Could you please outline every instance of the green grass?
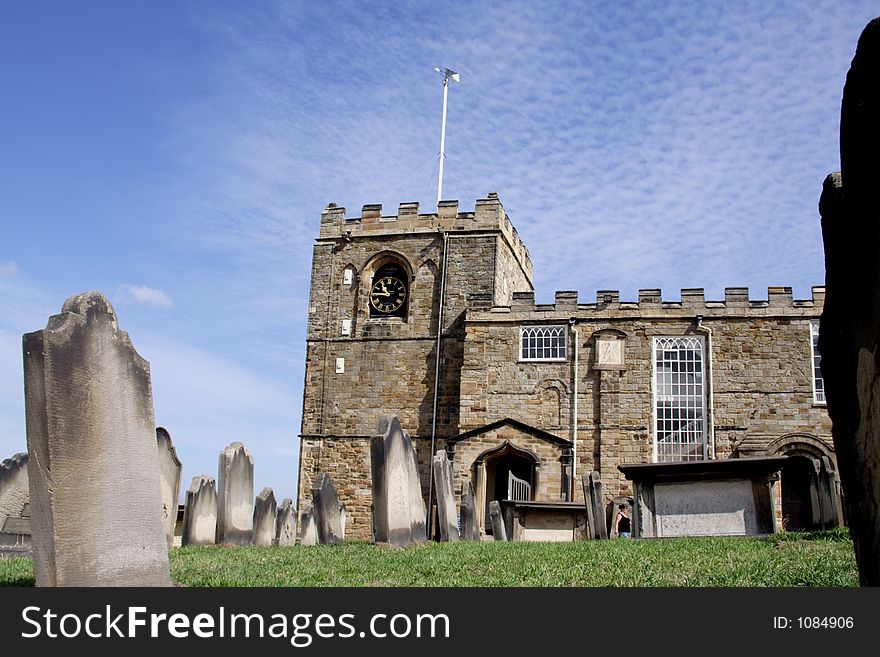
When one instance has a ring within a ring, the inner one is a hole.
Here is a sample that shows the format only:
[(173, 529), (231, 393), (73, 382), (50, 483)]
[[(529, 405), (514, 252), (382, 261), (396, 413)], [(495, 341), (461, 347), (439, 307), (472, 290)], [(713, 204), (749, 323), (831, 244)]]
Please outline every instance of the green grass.
[[(179, 585), (199, 587), (243, 586), (382, 586), (518, 587), (522, 586), (573, 587), (842, 587), (859, 585), (852, 544), (846, 529), (826, 532), (780, 534), (762, 538), (727, 537), (656, 540), (617, 540), (567, 543), (478, 543), (432, 544), (405, 550), (379, 547), (366, 543), (351, 542), (341, 546), (254, 548), (207, 547), (176, 549), (170, 553), (172, 579)], [(32, 565), (28, 559), (0, 559), (0, 585), (28, 586), (33, 584)]]

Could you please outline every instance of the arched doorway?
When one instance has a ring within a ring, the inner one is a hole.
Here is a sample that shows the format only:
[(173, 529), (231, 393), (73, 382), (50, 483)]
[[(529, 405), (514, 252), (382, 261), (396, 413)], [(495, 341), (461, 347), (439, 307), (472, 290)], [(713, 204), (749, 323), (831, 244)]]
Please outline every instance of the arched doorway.
[(787, 531), (800, 531), (817, 529), (817, 518), (821, 517), (817, 463), (824, 457), (830, 464), (833, 460), (833, 452), (817, 437), (806, 434), (788, 434), (774, 440), (768, 447), (765, 453), (775, 456), (779, 455), (791, 457), (780, 473), (779, 487), (780, 491), (777, 497), (777, 519), (781, 521), (783, 529)]
[[(483, 510), (483, 523), (487, 533), (491, 533), (491, 525), (488, 508), (489, 503), (494, 500), (500, 501), (513, 498), (533, 500), (537, 482), (537, 472), (540, 462), (537, 456), (531, 452), (514, 446), (507, 440), (499, 446), (486, 451), (477, 458), (473, 465), (474, 479), (477, 483), (477, 496), (481, 498)], [(511, 491), (511, 476), (526, 485), (516, 484), (518, 494)]]
[(813, 529), (813, 503), (811, 493), (811, 480), (813, 467), (811, 460), (803, 456), (794, 456), (783, 468), (780, 474), (780, 478), (782, 513), (784, 528), (788, 531), (801, 531)]

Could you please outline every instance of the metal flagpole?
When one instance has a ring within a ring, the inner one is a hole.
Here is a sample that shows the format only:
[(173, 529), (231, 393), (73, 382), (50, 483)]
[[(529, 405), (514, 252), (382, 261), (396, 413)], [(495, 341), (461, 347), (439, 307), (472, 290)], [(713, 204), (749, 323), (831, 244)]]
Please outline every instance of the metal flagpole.
[(460, 75), (457, 73), (447, 68), (440, 69), (438, 66), (435, 71), (444, 73), (443, 86), (443, 93), (442, 114), (441, 133), (440, 156), (437, 200), (438, 206), (442, 198), (442, 190), (443, 174), (445, 154), (445, 141), (446, 123), (447, 107), (448, 81), (451, 79), (457, 82), (460, 81)]

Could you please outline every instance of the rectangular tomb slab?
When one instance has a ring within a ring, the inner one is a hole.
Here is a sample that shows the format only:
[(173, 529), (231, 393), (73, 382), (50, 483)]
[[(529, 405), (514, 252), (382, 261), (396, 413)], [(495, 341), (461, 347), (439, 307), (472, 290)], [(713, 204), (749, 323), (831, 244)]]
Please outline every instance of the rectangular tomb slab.
[(162, 505), (149, 365), (135, 350), (127, 334), (119, 329), (116, 316), (108, 300), (96, 291), (68, 298), (59, 314), (50, 318), (45, 329), (24, 335), (23, 341), (32, 534), (35, 578), (37, 586), (170, 586), (170, 579), (166, 539), (162, 519)]
[(771, 534), (776, 531), (774, 504), (774, 482), (778, 480), (779, 472), (791, 457), (756, 457), (689, 462), (623, 465), (617, 467), (634, 484), (634, 498), (632, 528), (634, 537), (669, 537), (723, 535), (756, 535)]

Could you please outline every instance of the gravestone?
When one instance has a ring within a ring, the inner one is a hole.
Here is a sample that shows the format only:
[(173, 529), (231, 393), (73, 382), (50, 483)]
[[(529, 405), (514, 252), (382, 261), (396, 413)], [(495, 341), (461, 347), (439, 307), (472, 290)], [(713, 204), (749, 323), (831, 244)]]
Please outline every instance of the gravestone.
[(493, 530), (493, 536), (495, 541), (507, 541), (508, 538), (506, 529), (500, 504), (498, 501), (492, 500), (489, 505), (491, 525)]
[(214, 545), (216, 538), (216, 529), (218, 513), (218, 498), (214, 478), (203, 475), (193, 478), (191, 485), (186, 494), (183, 521), (182, 546)]
[(314, 518), (319, 544), (341, 544), (344, 539), (340, 503), (330, 475), (322, 471), (317, 477), (312, 489), (313, 499), (312, 514)]
[(281, 546), (291, 546), (295, 544), (296, 536), (296, 513), (291, 498), (285, 498), (278, 507), (276, 515), (275, 544)]
[(174, 540), (174, 533), (177, 516), (182, 470), (182, 466), (167, 430), (159, 426), (156, 430), (156, 435), (159, 463), (163, 519), (167, 544), (170, 549)]
[(0, 463), (0, 531), (2, 528), (4, 519), (9, 516), (20, 517), (22, 510), (29, 500), (28, 457), (27, 453), (18, 453)]
[(593, 497), (593, 490), (590, 479), (590, 473), (586, 472), (581, 475), (581, 479), (587, 518), (586, 527), (586, 539), (591, 540), (597, 538), (594, 511), (595, 507)]
[(302, 514), (300, 525), (302, 534), (300, 540), (301, 546), (313, 546), (318, 544), (318, 535), (316, 523), (314, 518), (312, 505), (307, 505)]
[(433, 458), (433, 475), (437, 499), (438, 519), (441, 541), (456, 541), (460, 540), (453, 486), (453, 476), (451, 466), (445, 450), (440, 450)]
[(345, 537), (345, 533), (347, 516), (347, 511), (345, 505), (342, 503), (340, 503), (339, 508), (340, 521), (341, 529), (341, 537), (344, 541)]
[(825, 253), (826, 293), (819, 335), (821, 366), (847, 520), (853, 540), (862, 586), (880, 586), (880, 259), (880, 196), (877, 183), (880, 178), (880, 58), (880, 19), (873, 19), (862, 33), (844, 86), (840, 122), (840, 150), (841, 174), (830, 174), (825, 180), (819, 204)]
[(276, 527), (276, 519), (277, 505), (273, 490), (269, 487), (264, 487), (255, 500), (253, 519), (253, 545), (265, 547), (271, 546), (275, 543)]
[(119, 330), (116, 315), (107, 298), (95, 291), (66, 299), (60, 314), (50, 317), (46, 328), (23, 336), (26, 417), (29, 459), (29, 480), (34, 573), (37, 586), (170, 586), (167, 544), (164, 531), (149, 364), (135, 350), (126, 332)]
[(608, 525), (606, 515), (603, 487), (599, 472), (594, 471), (589, 474), (589, 483), (593, 505), (592, 511), (594, 526), (594, 537), (600, 539), (608, 539)]
[(373, 511), (373, 534), (375, 542), (390, 544), (397, 547), (404, 547), (425, 542), (425, 505), (422, 495), (415, 451), (410, 438), (401, 428), (398, 418), (394, 415), (382, 415), (379, 420), (377, 432), (371, 439), (371, 460)]
[(465, 541), (480, 541), (481, 537), (477, 513), (475, 497), (472, 482), (468, 478), (462, 485), (460, 516), (461, 530), (461, 539)]
[(218, 501), (217, 544), (250, 545), (253, 539), (253, 507), (254, 503), (253, 486), (253, 459), (241, 442), (233, 442), (220, 453), (218, 472)]

